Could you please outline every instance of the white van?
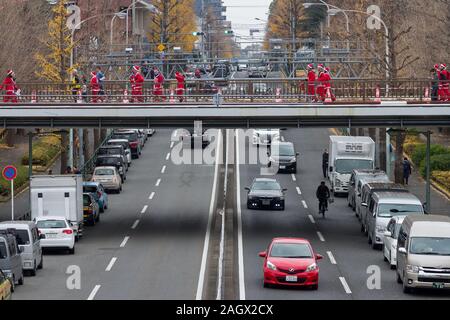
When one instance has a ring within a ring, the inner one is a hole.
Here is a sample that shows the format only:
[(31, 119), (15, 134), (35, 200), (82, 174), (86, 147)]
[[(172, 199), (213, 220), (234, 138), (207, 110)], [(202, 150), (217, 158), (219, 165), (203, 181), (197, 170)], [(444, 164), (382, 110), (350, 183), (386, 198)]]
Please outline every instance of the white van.
[(450, 289), (450, 218), (445, 216), (429, 215), (411, 216), (406, 217), (399, 232), (397, 251), (397, 283), (403, 283), (403, 291), (408, 294), (415, 288)]
[(0, 268), (11, 281), (12, 285), (12, 290), (13, 292), (16, 284), (23, 285), (24, 281), (22, 266), (22, 260), (18, 246), (14, 235), (8, 231), (0, 231)]
[(362, 187), (365, 183), (376, 182), (387, 183), (391, 181), (385, 172), (380, 170), (363, 170), (355, 169), (352, 173), (350, 178), (348, 196), (347, 198), (349, 206), (354, 210), (359, 218), (359, 215), (356, 211), (357, 203), (360, 203), (361, 197)]
[(379, 192), (374, 192), (372, 195), (368, 205), (367, 218), (368, 241), (372, 246), (373, 249), (379, 249), (383, 244), (385, 232), (390, 219), (396, 216), (421, 215), (425, 215), (423, 205), (419, 199), (414, 195), (410, 193), (391, 191), (383, 191)]
[(31, 276), (36, 276), (36, 269), (42, 269), (43, 263), (42, 250), (39, 237), (38, 230), (35, 223), (31, 221), (11, 221), (7, 222), (0, 222), (0, 230), (14, 230), (16, 237), (17, 242), (21, 253), (22, 261), (22, 267), (24, 271), (28, 271)]

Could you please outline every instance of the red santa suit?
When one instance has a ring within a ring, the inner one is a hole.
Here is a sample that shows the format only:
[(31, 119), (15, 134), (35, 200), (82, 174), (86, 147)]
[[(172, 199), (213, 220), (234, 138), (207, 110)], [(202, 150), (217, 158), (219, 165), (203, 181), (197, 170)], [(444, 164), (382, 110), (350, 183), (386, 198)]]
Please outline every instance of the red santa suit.
[(142, 103), (144, 102), (143, 93), (143, 88), (144, 78), (140, 73), (140, 67), (136, 66), (134, 67), (133, 68), (134, 72), (132, 76), (131, 75), (130, 80), (132, 91), (132, 97), (131, 102), (138, 102)]
[[(159, 100), (160, 98), (158, 97), (162, 97), (163, 93), (164, 76), (159, 72), (158, 72), (155, 77), (154, 82), (153, 93), (155, 97), (155, 100)], [(163, 97), (162, 99), (164, 99)]]
[(16, 92), (18, 89), (15, 81), (13, 77), (13, 73), (12, 70), (8, 70), (8, 74), (1, 85), (0, 86), (0, 90), (5, 90), (6, 92), (5, 96), (3, 98), (3, 102), (8, 103), (8, 102), (12, 103), (16, 103), (18, 102)]
[(183, 102), (183, 97), (185, 89), (185, 77), (180, 73), (178, 72), (177, 71), (175, 76), (177, 81), (177, 86), (176, 93), (179, 98), (179, 102)]
[(450, 101), (450, 72), (445, 68), (447, 68), (446, 65), (442, 64), (441, 67), (440, 76), (443, 81), (442, 84), (442, 93), (441, 97), (442, 101)]
[(312, 97), (314, 101), (315, 99), (316, 101), (316, 91), (315, 87), (317, 78), (317, 75), (311, 65), (309, 68), (309, 69), (307, 77), (308, 77), (308, 95)]
[(322, 71), (319, 71), (318, 79), (317, 79), (319, 83), (317, 89), (317, 93), (322, 101), (325, 101), (326, 95), (325, 83), (327, 79), (326, 75), (324, 70), (320, 70)]
[(324, 82), (325, 98), (327, 95), (329, 90), (331, 98), (333, 102), (336, 101), (336, 98), (332, 92), (331, 87), (331, 81), (332, 79), (330, 73), (330, 69), (328, 68), (326, 68), (324, 74)]
[(91, 72), (91, 76), (90, 85), (92, 97), (92, 103), (97, 103), (99, 98), (98, 98), (100, 91), (100, 85), (97, 77), (95, 72)]

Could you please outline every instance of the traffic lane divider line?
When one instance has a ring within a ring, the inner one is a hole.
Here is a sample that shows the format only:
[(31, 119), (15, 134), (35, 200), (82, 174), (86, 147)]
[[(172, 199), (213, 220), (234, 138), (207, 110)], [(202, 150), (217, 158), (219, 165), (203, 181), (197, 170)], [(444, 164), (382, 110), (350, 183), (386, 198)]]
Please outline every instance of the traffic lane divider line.
[(140, 221), (141, 220), (136, 220), (132, 226), (131, 229), (134, 229), (132, 230), (136, 229), (136, 228), (138, 225)]
[(339, 277), (340, 280), (342, 285), (343, 286), (346, 293), (348, 294), (352, 294), (352, 292), (347, 282), (344, 277)]
[(311, 215), (308, 216), (312, 224), (316, 224), (314, 217)]
[(305, 200), (302, 200), (302, 204), (306, 210), (307, 208), (308, 210), (308, 208), (307, 204)]
[(169, 152), (166, 156), (166, 160), (167, 162), (170, 158), (171, 154)]
[(125, 247), (125, 246), (130, 238), (131, 237), (127, 236), (125, 237), (124, 238), (124, 239), (120, 245), (121, 248)]
[(336, 265), (337, 263), (331, 251), (327, 251), (327, 254), (330, 260), (331, 264)]
[(152, 192), (149, 197), (150, 200), (154, 200), (153, 199), (155, 195), (155, 192)]
[(91, 292), (87, 300), (94, 300), (95, 297), (101, 286), (102, 285), (96, 285)]
[(302, 195), (301, 189), (298, 187), (296, 187), (296, 188), (298, 195)]
[(325, 242), (325, 239), (320, 231), (317, 231), (317, 234), (320, 240), (320, 241)]
[(161, 182), (161, 178), (159, 178), (156, 183), (155, 186), (158, 187), (159, 186)]
[(105, 270), (107, 272), (111, 271), (112, 268), (117, 260), (117, 257), (113, 257)]
[(166, 165), (164, 165), (161, 170), (161, 173), (164, 174), (166, 170)]
[(148, 209), (148, 205), (145, 205), (142, 210), (141, 213), (142, 214), (146, 213), (147, 209)]

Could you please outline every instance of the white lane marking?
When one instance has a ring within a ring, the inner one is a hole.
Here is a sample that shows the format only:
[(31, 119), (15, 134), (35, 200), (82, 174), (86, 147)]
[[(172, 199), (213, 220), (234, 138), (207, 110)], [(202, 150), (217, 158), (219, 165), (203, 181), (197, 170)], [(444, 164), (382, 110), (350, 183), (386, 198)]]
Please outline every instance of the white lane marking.
[(306, 210), (307, 208), (308, 210), (308, 208), (307, 204), (305, 200), (302, 200), (302, 204)]
[(107, 272), (111, 271), (112, 268), (117, 260), (117, 257), (113, 257), (105, 270)]
[(162, 168), (161, 173), (164, 174), (166, 170), (166, 166), (165, 164)]
[(297, 181), (295, 174), (291, 174), (292, 179), (294, 182)]
[(218, 148), (216, 153), (215, 166), (215, 171), (214, 175), (212, 192), (210, 204), (208, 222), (207, 229), (205, 235), (202, 257), (201, 265), (199, 274), (198, 283), (196, 294), (196, 300), (202, 300), (203, 296), (203, 291), (205, 278), (206, 268), (210, 238), (210, 236), (212, 225), (212, 220), (214, 213), (214, 207), (215, 197), (217, 190), (217, 182), (219, 171), (219, 157), (222, 152), (220, 152), (223, 142), (221, 130), (219, 130), (218, 139)]
[(309, 218), (312, 224), (315, 224), (316, 223), (314, 217), (311, 215), (309, 215)]
[(302, 195), (301, 189), (298, 187), (296, 187), (296, 188), (298, 195)]
[(152, 192), (149, 197), (150, 200), (154, 200), (153, 199), (155, 195), (155, 192)]
[(337, 263), (331, 251), (327, 251), (327, 254), (330, 260), (331, 264), (336, 265)]
[(343, 286), (345, 291), (347, 294), (351, 294), (353, 292), (350, 289), (350, 288), (344, 277), (339, 277), (340, 280)]
[(282, 143), (283, 142), (285, 142), (285, 137), (283, 135), (281, 138)]
[(169, 152), (166, 156), (166, 160), (167, 162), (170, 158), (171, 154)]
[(96, 285), (90, 294), (87, 300), (92, 300), (96, 297), (95, 296), (99, 290), (101, 286), (102, 285)]
[(146, 213), (147, 209), (148, 209), (148, 205), (145, 205), (142, 210), (141, 213), (142, 214)]
[(159, 178), (156, 183), (155, 186), (158, 187), (159, 186), (161, 182), (161, 178)]
[(130, 238), (131, 237), (127, 236), (125, 237), (124, 238), (124, 239), (120, 245), (121, 248), (125, 247), (126, 244)]
[(243, 248), (242, 225), (241, 203), (240, 176), (240, 162), (239, 164), (240, 159), (239, 148), (240, 150), (239, 141), (239, 130), (236, 130), (236, 176), (237, 174), (236, 183), (237, 214), (238, 222), (237, 220), (238, 230), (238, 256), (239, 290), (239, 300), (245, 300), (244, 262), (243, 255)]
[(317, 231), (317, 234), (320, 240), (320, 241), (325, 242), (325, 239), (321, 233), (322, 232)]
[(136, 229), (136, 228), (138, 225), (140, 221), (141, 220), (136, 220), (132, 226), (131, 229), (134, 229), (132, 230)]
[(174, 145), (174, 142), (171, 142), (170, 147), (170, 149), (172, 149)]

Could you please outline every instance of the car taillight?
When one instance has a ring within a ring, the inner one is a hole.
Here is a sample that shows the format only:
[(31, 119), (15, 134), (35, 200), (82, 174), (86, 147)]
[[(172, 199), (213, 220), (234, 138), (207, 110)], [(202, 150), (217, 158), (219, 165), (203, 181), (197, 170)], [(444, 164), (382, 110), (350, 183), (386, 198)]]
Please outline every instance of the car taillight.
[(63, 233), (69, 235), (70, 235), (74, 232), (73, 231), (72, 229), (67, 229), (63, 230)]
[(100, 191), (97, 191), (97, 195), (100, 199), (102, 195)]
[(138, 146), (138, 142), (131, 142), (130, 145), (133, 149), (134, 148)]

